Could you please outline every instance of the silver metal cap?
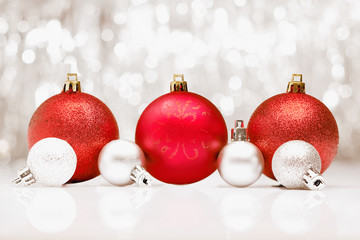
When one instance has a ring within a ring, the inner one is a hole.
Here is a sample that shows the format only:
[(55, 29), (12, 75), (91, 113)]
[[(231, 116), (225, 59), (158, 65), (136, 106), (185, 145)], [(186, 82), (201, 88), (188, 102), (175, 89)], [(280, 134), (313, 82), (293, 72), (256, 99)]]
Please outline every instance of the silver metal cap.
[(303, 176), (303, 181), (306, 186), (311, 190), (319, 190), (323, 189), (326, 185), (324, 181), (323, 176), (318, 173), (319, 172), (314, 171), (311, 169), (309, 169)]
[(14, 180), (13, 181), (14, 184), (18, 184), (22, 181), (25, 186), (28, 186), (36, 182), (36, 180), (34, 176), (31, 172), (28, 166), (24, 168), (19, 170), (18, 173), (18, 178), (17, 178)]
[(246, 141), (246, 128), (244, 128), (244, 121), (242, 120), (236, 120), (235, 123), (235, 127), (231, 129), (231, 140), (234, 141)]
[(136, 165), (131, 172), (130, 178), (136, 183), (140, 186), (144, 186), (149, 187), (151, 186), (152, 179), (153, 180), (149, 173), (141, 166), (140, 165)]

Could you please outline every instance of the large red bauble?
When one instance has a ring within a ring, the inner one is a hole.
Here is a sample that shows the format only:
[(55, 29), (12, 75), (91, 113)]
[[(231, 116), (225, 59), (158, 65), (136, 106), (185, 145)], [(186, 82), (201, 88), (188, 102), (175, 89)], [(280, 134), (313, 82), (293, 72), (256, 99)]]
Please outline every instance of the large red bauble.
[(339, 138), (338, 128), (335, 119), (330, 111), (322, 102), (311, 96), (304, 93), (295, 93), (291, 92), (277, 95), (270, 98), (261, 104), (252, 115), (249, 121), (247, 131), (247, 135), (250, 141), (256, 145), (263, 152), (265, 163), (264, 174), (270, 178), (275, 179), (272, 169), (272, 158), (277, 148), (284, 143), (291, 140), (302, 140), (311, 144), (316, 148), (320, 155), (322, 164), (321, 173), (327, 169), (337, 153)]
[(77, 165), (75, 173), (69, 181), (73, 183), (88, 180), (99, 175), (98, 164), (98, 156), (102, 148), (109, 142), (119, 138), (119, 132), (116, 120), (109, 108), (105, 104), (95, 97), (85, 93), (79, 92), (63, 92), (50, 98), (41, 104), (38, 109), (34, 112), (29, 124), (28, 135), (28, 148), (30, 149), (35, 143), (44, 138), (50, 137), (54, 137), (62, 139), (66, 141), (72, 146), (76, 153), (77, 157)]
[(217, 169), (217, 157), (222, 148), (227, 142), (227, 130), (225, 122), (220, 112), (212, 103), (202, 96), (188, 92), (176, 91), (164, 95), (153, 101), (144, 111), (140, 117), (137, 125), (135, 141), (141, 147), (145, 154), (146, 159), (143, 164), (147, 171), (154, 177), (163, 182), (175, 184), (187, 184), (199, 181), (207, 177)]

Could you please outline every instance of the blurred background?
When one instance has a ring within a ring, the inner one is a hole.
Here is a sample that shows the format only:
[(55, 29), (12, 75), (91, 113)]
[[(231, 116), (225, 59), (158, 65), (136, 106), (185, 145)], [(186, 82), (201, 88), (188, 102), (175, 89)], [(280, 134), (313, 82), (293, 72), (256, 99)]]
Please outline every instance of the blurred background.
[(27, 127), (32, 114), (41, 103), (54, 94), (60, 93), (68, 71), (77, 72), (84, 92), (89, 93), (99, 98), (108, 105), (118, 120), (121, 138), (133, 140), (137, 121), (142, 111), (152, 100), (169, 91), (169, 84), (173, 73), (184, 73), (190, 91), (200, 94), (211, 100), (221, 111), (230, 129), (235, 119), (244, 119), (246, 123), (258, 105), (271, 96), (284, 92), (293, 73), (302, 73), (307, 93), (323, 101), (333, 113), (338, 123), (340, 134), (340, 146), (336, 161), (356, 161), (359, 154), (360, 128), (360, 95), (355, 93), (360, 87), (360, 0), (334, 1), (291, 0), (287, 1), (234, 0), (228, 1), (204, 0), (164, 1), (136, 0), (104, 1), (36, 0), (23, 1), (15, 0), (7, 1), (1, 0), (0, 5), (0, 163), (3, 172), (12, 163), (25, 161), (27, 153)]

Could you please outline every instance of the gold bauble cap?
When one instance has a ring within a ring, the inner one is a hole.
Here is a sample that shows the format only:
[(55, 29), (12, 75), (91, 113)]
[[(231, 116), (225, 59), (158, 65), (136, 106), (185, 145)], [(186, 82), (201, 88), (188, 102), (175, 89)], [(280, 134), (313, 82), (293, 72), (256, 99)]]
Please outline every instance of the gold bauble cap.
[(171, 92), (178, 91), (183, 91), (187, 92), (188, 91), (187, 87), (187, 83), (188, 82), (184, 81), (184, 75), (182, 74), (174, 74), (173, 76), (173, 80), (170, 85), (170, 90)]
[[(287, 92), (290, 93), (305, 93), (305, 84), (306, 83), (302, 82), (302, 74), (293, 74), (292, 77), (291, 81), (288, 83)], [(299, 78), (299, 81), (295, 81), (294, 78), (297, 77)]]
[(67, 75), (67, 79), (64, 84), (63, 91), (65, 92), (69, 92), (71, 88), (72, 92), (81, 92), (81, 88), (80, 83), (77, 78), (77, 74), (75, 73), (68, 73)]

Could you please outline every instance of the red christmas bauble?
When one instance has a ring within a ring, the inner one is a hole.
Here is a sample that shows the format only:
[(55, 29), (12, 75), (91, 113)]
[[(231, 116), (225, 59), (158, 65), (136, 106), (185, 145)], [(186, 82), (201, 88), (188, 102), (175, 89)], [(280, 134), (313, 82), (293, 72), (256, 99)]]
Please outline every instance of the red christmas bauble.
[(327, 169), (335, 157), (337, 153), (339, 138), (338, 128), (334, 117), (328, 108), (322, 102), (311, 96), (293, 89), (290, 82), (289, 92), (274, 96), (263, 102), (255, 111), (252, 115), (249, 121), (247, 131), (247, 135), (250, 141), (256, 145), (262, 151), (265, 161), (265, 165), (263, 173), (270, 178), (275, 179), (272, 169), (272, 156), (280, 145), (291, 140), (302, 140), (311, 144), (316, 148), (320, 155), (322, 164), (321, 173)]
[(154, 177), (163, 182), (175, 184), (187, 184), (199, 181), (207, 177), (217, 169), (217, 157), (222, 148), (227, 142), (227, 130), (225, 122), (219, 110), (207, 99), (199, 95), (185, 91), (184, 92), (181, 86), (179, 91), (174, 91), (158, 98), (148, 105), (140, 117), (137, 124), (135, 140), (145, 153), (146, 159), (143, 164), (147, 171)]
[(119, 132), (116, 120), (109, 108), (103, 102), (91, 95), (70, 89), (70, 91), (63, 92), (48, 99), (40, 105), (34, 113), (30, 121), (28, 131), (28, 148), (30, 149), (35, 143), (44, 138), (50, 137), (54, 137), (62, 139), (68, 142), (73, 148), (77, 156), (77, 165), (75, 173), (69, 181), (70, 183), (85, 181), (100, 175), (97, 162), (99, 154), (102, 148), (109, 142), (119, 138)]

